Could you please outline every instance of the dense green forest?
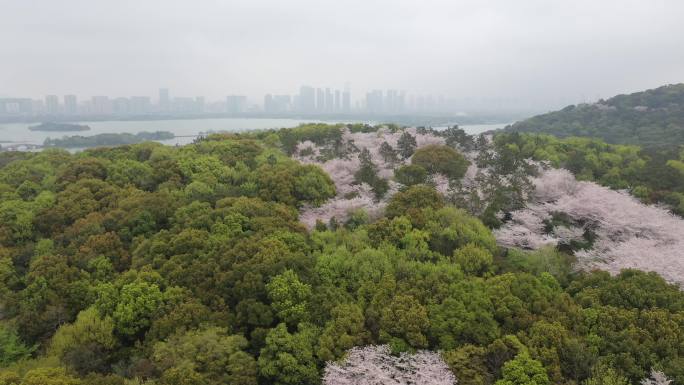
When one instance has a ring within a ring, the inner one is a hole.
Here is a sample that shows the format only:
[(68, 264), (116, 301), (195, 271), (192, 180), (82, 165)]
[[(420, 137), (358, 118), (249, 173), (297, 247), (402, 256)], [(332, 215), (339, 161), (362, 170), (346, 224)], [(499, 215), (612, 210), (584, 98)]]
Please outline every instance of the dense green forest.
[(512, 159), (530, 159), (549, 162), (552, 166), (568, 169), (580, 180), (594, 181), (602, 185), (615, 189), (625, 189), (646, 203), (664, 203), (680, 216), (684, 215), (684, 148), (644, 148), (634, 145), (622, 145), (608, 144), (599, 139), (575, 137), (561, 139), (545, 134), (525, 134), (504, 132), (494, 136), (496, 152)]
[(578, 136), (601, 138), (609, 143), (620, 144), (635, 144), (648, 147), (679, 145), (684, 144), (684, 84), (676, 84), (627, 95), (620, 95), (592, 104), (571, 105), (559, 111), (542, 114), (506, 127), (510, 131), (552, 134), (559, 137)]
[[(468, 164), (448, 132), (445, 146), (427, 147), (399, 177), (409, 181), (389, 201), (385, 215), (374, 221), (357, 214), (344, 223), (319, 223), (310, 231), (299, 220), (299, 208), (323, 204), (337, 193), (332, 179), (316, 165), (299, 163), (291, 158), (300, 141), (340, 143), (343, 127), (353, 132), (372, 132), (376, 126), (309, 125), (296, 128), (237, 135), (212, 135), (193, 144), (176, 148), (150, 143), (87, 150), (73, 155), (55, 148), (38, 153), (0, 153), (0, 385), (82, 385), (319, 384), (326, 362), (340, 359), (353, 346), (388, 344), (394, 353), (422, 349), (437, 350), (462, 385), (636, 384), (653, 370), (661, 370), (677, 383), (684, 383), (684, 293), (655, 274), (625, 269), (620, 275), (572, 270), (573, 257), (553, 248), (527, 251), (499, 248), (490, 229), (465, 210), (449, 203), (424, 177), (446, 164), (454, 179), (462, 178)], [(596, 141), (518, 135), (496, 138), (501, 166), (510, 167), (523, 155), (577, 168), (578, 174), (620, 188), (643, 186), (651, 193), (661, 191), (643, 179), (650, 160), (633, 146), (612, 146)], [(367, 152), (360, 151), (362, 169), (357, 178), (377, 181), (377, 170)], [(319, 157), (350, 157), (339, 145)], [(401, 147), (409, 157), (417, 147), (406, 135)], [(681, 172), (681, 162), (667, 166)], [(401, 156), (387, 150), (388, 158)]]

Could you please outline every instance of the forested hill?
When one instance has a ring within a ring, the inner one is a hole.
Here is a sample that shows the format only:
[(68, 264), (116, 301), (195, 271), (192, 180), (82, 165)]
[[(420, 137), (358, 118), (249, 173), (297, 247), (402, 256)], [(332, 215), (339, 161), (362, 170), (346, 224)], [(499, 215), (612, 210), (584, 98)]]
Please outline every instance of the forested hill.
[(505, 128), (510, 131), (542, 133), (552, 134), (560, 137), (577, 136), (584, 136), (601, 138), (609, 143), (624, 144), (636, 144), (647, 146), (679, 145), (684, 143), (684, 84), (675, 84), (626, 95), (620, 95), (592, 104), (571, 105), (560, 110), (536, 116)]
[[(603, 143), (547, 140), (517, 134), (472, 138), (456, 127), (440, 131), (419, 127), (308, 124), (294, 128), (239, 134), (214, 134), (178, 148), (151, 142), (73, 152), (52, 148), (39, 152), (0, 153), (0, 385), (331, 385), (384, 383), (440, 385), (623, 385), (684, 384), (684, 256), (684, 222), (661, 209), (646, 206), (629, 197), (590, 182), (577, 182), (567, 170), (538, 170), (528, 157), (577, 166), (583, 177), (618, 187), (643, 165), (635, 146), (608, 146)], [(580, 261), (591, 262), (591, 269), (575, 269)]]

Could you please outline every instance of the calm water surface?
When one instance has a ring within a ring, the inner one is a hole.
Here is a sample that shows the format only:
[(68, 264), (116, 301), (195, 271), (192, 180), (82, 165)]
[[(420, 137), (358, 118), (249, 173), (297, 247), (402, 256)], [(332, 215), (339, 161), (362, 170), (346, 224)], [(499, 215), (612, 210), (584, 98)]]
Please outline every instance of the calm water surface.
[[(0, 143), (6, 142), (37, 144), (42, 144), (47, 137), (54, 138), (73, 135), (90, 136), (103, 133), (130, 133), (162, 131), (171, 132), (180, 137), (160, 142), (168, 145), (185, 144), (192, 142), (195, 136), (201, 133), (211, 131), (225, 131), (230, 132), (289, 127), (294, 127), (302, 123), (317, 122), (321, 121), (293, 119), (228, 118), (220, 118), (218, 119), (192, 119), (170, 120), (117, 121), (77, 122), (90, 126), (91, 130), (76, 132), (57, 132), (29, 131), (28, 127), (35, 124), (23, 123), (0, 124)], [(460, 126), (469, 134), (478, 134), (490, 130), (504, 127), (506, 123), (498, 124), (464, 125)]]

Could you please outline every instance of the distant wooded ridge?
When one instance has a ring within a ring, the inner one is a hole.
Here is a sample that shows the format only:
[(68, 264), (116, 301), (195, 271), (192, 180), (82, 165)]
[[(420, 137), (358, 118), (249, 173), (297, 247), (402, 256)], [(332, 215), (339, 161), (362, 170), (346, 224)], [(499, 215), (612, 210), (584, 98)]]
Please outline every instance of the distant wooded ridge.
[(509, 131), (543, 133), (551, 134), (560, 137), (579, 136), (596, 137), (615, 144), (637, 144), (643, 146), (667, 146), (684, 144), (684, 84), (680, 83), (626, 95), (620, 95), (591, 104), (570, 105), (561, 110), (540, 115), (518, 122), (505, 128)]
[(155, 132), (140, 132), (136, 134), (126, 133), (106, 133), (89, 136), (65, 136), (61, 138), (47, 138), (44, 142), (44, 146), (49, 147), (77, 148), (84, 147), (107, 146), (141, 143), (147, 141), (166, 140), (175, 138), (173, 133), (166, 131), (157, 131)]

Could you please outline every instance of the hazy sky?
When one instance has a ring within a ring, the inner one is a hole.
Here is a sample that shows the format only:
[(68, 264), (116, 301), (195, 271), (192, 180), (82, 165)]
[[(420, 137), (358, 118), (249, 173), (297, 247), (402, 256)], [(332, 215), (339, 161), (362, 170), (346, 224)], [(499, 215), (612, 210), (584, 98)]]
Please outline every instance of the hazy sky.
[(396, 88), (415, 93), (431, 93), (460, 98), (505, 98), (542, 103), (610, 95), (684, 81), (684, 1), (678, 0), (572, 0), (471, 0), (225, 0), (0, 0), (0, 95), (40, 97), (46, 94), (111, 95), (156, 95), (158, 87), (169, 87), (173, 96), (204, 95), (213, 100), (229, 94), (245, 94), (258, 101), (264, 93), (296, 93), (301, 84), (342, 88), (347, 80), (356, 96), (368, 89)]

